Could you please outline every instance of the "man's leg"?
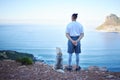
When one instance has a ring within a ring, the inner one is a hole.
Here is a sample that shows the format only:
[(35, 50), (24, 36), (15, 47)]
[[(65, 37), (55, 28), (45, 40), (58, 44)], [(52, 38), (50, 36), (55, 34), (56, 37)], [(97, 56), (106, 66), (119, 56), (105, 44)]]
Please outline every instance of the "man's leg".
[(68, 67), (67, 65), (66, 68), (69, 72), (70, 71), (72, 70), (72, 64), (71, 66), (72, 58), (72, 53), (69, 53), (68, 63)]
[(72, 53), (69, 53), (68, 63), (70, 67), (71, 66), (72, 58)]
[(77, 46), (75, 46), (75, 50), (76, 58), (76, 66), (78, 69), (79, 65), (79, 55), (81, 52), (81, 45), (79, 41), (77, 44)]
[(76, 69), (74, 70), (78, 71), (82, 68), (79, 66), (79, 53), (76, 53)]
[(68, 61), (68, 67), (65, 68), (69, 71), (73, 70), (72, 69), (72, 63), (71, 65), (72, 59), (72, 54), (74, 51), (74, 46), (70, 40), (68, 42), (68, 52), (69, 56)]
[(78, 68), (79, 64), (79, 53), (76, 53), (76, 65)]
[(74, 51), (74, 46), (70, 40), (68, 42), (68, 52), (69, 56), (68, 61), (68, 66), (71, 66), (72, 58), (72, 54)]

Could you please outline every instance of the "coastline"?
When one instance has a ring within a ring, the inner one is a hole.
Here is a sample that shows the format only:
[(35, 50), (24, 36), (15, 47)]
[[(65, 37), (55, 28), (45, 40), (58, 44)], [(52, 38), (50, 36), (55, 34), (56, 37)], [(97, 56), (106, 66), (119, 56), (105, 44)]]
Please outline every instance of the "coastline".
[[(60, 69), (60, 71), (53, 69), (53, 65), (49, 65), (47, 64), (43, 61), (36, 61), (31, 65), (23, 65), (19, 62), (15, 61), (17, 60), (6, 59), (2, 59), (4, 60), (0, 60), (0, 80), (120, 80), (120, 72), (114, 72), (110, 71), (105, 67), (91, 66), (86, 69), (83, 69), (83, 68), (79, 71), (76, 72), (75, 70), (75, 66), (73, 64), (73, 70), (69, 72), (70, 71), (68, 71), (64, 68), (62, 72)], [(10, 51), (12, 54), (16, 52), (14, 51)], [(3, 55), (1, 56), (5, 57), (7, 56)], [(64, 67), (66, 66), (64, 65), (63, 65)], [(16, 53), (18, 53), (17, 51)], [(4, 53), (5, 55), (5, 52)]]
[(96, 30), (98, 29), (94, 30), (97, 32), (101, 32), (112, 33), (120, 33), (120, 31), (112, 31), (100, 30)]
[(64, 74), (63, 72), (59, 72), (53, 69), (53, 67), (42, 62), (35, 62), (34, 64), (30, 65), (22, 65), (19, 63), (13, 60), (2, 60), (4, 61), (0, 61), (0, 80), (120, 80), (120, 72), (114, 72), (104, 71), (104, 70), (102, 71), (98, 70), (98, 67), (92, 66), (87, 69), (80, 69), (82, 70), (75, 72), (77, 71), (71, 71), (71, 72), (64, 70)]

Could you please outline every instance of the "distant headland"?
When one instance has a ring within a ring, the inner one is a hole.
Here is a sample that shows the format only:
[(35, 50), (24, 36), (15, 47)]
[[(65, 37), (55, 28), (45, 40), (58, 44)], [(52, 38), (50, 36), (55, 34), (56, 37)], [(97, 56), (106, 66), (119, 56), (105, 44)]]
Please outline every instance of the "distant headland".
[(106, 17), (105, 22), (96, 28), (98, 31), (109, 32), (120, 32), (120, 17), (118, 17), (118, 16), (114, 14), (110, 14), (110, 15)]

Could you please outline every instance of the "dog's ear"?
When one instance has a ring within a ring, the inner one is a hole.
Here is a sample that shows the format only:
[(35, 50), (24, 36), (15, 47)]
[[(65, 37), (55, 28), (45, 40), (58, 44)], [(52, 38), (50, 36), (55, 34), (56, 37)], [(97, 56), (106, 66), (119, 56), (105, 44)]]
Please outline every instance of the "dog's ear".
[(61, 53), (61, 49), (58, 47), (56, 47), (56, 52), (57, 54)]

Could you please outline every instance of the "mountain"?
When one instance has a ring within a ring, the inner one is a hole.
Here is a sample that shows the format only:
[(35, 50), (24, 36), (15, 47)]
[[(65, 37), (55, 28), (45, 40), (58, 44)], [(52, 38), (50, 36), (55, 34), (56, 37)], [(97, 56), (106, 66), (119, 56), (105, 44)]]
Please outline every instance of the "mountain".
[(96, 28), (96, 29), (100, 31), (111, 32), (120, 32), (120, 17), (119, 17), (114, 14), (110, 14), (110, 15), (106, 17), (105, 22)]

